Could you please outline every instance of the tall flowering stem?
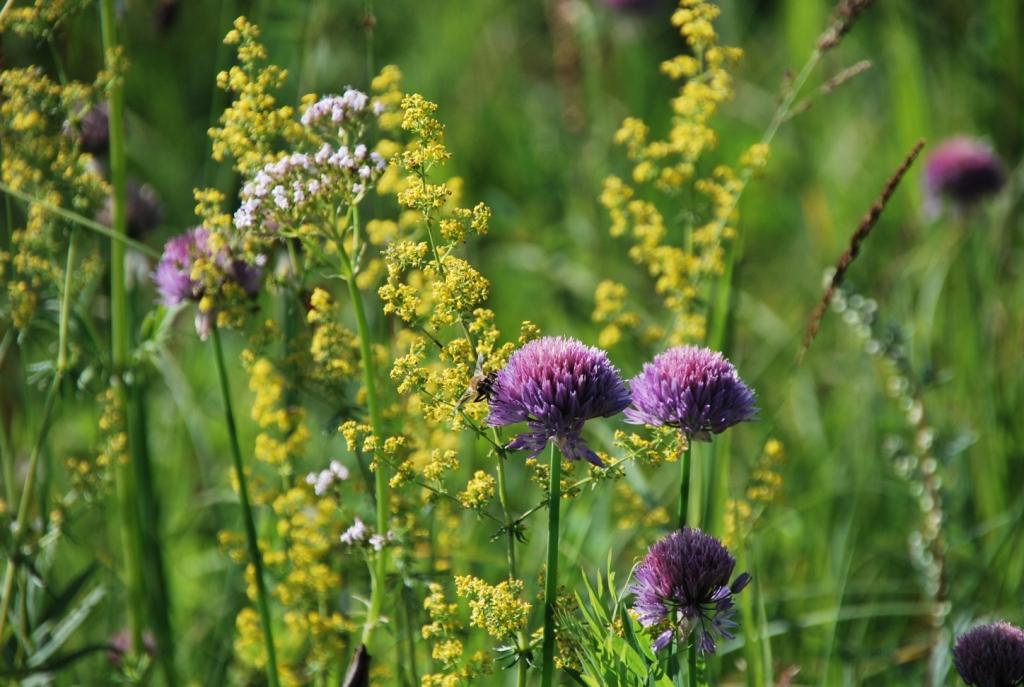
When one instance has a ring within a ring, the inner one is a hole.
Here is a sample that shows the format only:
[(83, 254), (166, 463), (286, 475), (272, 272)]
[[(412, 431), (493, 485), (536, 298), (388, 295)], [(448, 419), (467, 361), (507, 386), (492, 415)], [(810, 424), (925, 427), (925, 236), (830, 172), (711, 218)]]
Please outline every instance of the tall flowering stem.
[[(341, 248), (343, 275), (346, 282), (355, 315), (362, 363), (363, 381), (367, 396), (367, 407), (373, 432), (378, 437), (383, 437), (383, 428), (376, 385), (376, 369), (371, 346), (372, 341), (362, 296), (356, 281), (354, 260), (358, 257), (354, 251), (351, 257)], [(376, 554), (375, 564), (372, 569), (372, 583), (370, 605), (362, 635), (363, 646), (368, 644), (379, 621), (383, 601), (384, 585), (387, 568), (387, 547), (383, 547)], [(378, 460), (374, 468), (374, 483), (377, 533), (384, 533), (388, 531), (389, 484), (384, 461)], [(353, 236), (353, 251), (357, 249), (360, 230), (358, 208), (354, 204), (350, 213)]]
[[(142, 568), (138, 516), (135, 467), (131, 460), (117, 468), (116, 483), (125, 556), (125, 574), (128, 590), (130, 627), (134, 646), (141, 648), (143, 616)], [(125, 267), (125, 243), (115, 240), (110, 243), (111, 333), (111, 357), (114, 393), (123, 404), (131, 402), (133, 395), (126, 392), (123, 375), (128, 361), (129, 333)], [(109, 160), (112, 196), (112, 231), (117, 235), (126, 236), (126, 180), (124, 134), (124, 108), (123, 85), (118, 77), (108, 87)], [(100, 0), (101, 35), (107, 68), (113, 70), (118, 48), (115, 24), (114, 0)], [(139, 439), (128, 434), (129, 444)]]
[(279, 683), (267, 592), (264, 581), (262, 559), (259, 549), (254, 519), (249, 498), (247, 485), (230, 394), (220, 335), (218, 327), (214, 324), (212, 328), (212, 335), (219, 383), (224, 404), (225, 417), (234, 467), (237, 478), (248, 550), (254, 573), (257, 596), (256, 600), (261, 622), (267, 654), (266, 670), (269, 684), (273, 687), (278, 687)]
[(552, 442), (550, 450), (549, 467), (548, 526), (547, 563), (545, 578), (543, 643), (542, 654), (542, 687), (550, 687), (553, 683), (555, 643), (555, 614), (557, 599), (557, 572), (559, 539), (561, 456)]
[[(505, 524), (507, 563), (510, 581), (518, 579), (516, 556), (516, 529), (517, 525), (512, 516), (508, 496), (505, 462), (508, 454), (503, 450), (498, 450), (497, 457), (498, 493)], [(517, 648), (520, 654), (517, 658), (517, 687), (527, 687), (527, 678), (528, 664), (523, 654), (528, 650), (529, 643), (524, 630), (519, 630), (517, 634)], [(491, 428), (495, 446), (501, 445), (496, 429)]]
[(529, 430), (518, 435), (506, 448), (513, 450), (529, 450), (534, 458), (550, 445), (549, 488), (547, 503), (549, 511), (542, 667), (542, 687), (550, 687), (553, 678), (555, 642), (555, 608), (557, 593), (557, 571), (561, 466), (561, 455), (570, 460), (585, 460), (601, 468), (605, 464), (583, 439), (582, 430), (588, 419), (615, 416), (629, 404), (629, 391), (604, 351), (586, 346), (573, 338), (545, 337), (528, 343), (513, 354), (505, 368), (495, 376), (489, 401), (490, 411), (487, 421), (493, 427), (527, 422)]

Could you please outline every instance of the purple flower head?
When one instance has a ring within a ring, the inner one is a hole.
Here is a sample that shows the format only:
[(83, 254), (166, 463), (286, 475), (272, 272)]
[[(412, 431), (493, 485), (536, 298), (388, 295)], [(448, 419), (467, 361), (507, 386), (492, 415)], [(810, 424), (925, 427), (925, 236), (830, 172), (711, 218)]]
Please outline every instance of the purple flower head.
[(558, 337), (544, 337), (527, 344), (513, 354), (508, 363), (495, 377), (490, 398), (490, 413), (486, 421), (493, 426), (502, 426), (527, 421), (531, 431), (519, 434), (507, 447), (514, 450), (528, 449), (533, 457), (540, 453), (550, 440), (554, 440), (565, 457), (571, 459), (585, 459), (600, 467), (603, 463), (582, 439), (581, 432), (586, 421), (593, 418), (614, 416), (629, 404), (629, 393), (617, 370), (602, 350), (587, 346), (574, 339)]
[(677, 427), (689, 437), (708, 442), (712, 433), (720, 433), (733, 425), (753, 418), (756, 413), (755, 394), (740, 378), (732, 364), (720, 353), (704, 348), (687, 346), (668, 349), (643, 366), (642, 371), (631, 380), (632, 406), (624, 412), (628, 423)]
[(953, 651), (956, 670), (967, 685), (978, 687), (1016, 687), (1024, 683), (1024, 631), (1006, 622), (996, 622), (990, 624), (978, 626), (958, 637)]
[(192, 279), (192, 272), (196, 260), (201, 257), (207, 257), (211, 254), (208, 245), (209, 231), (202, 227), (195, 227), (168, 240), (163, 253), (154, 273), (154, 280), (160, 296), (160, 300), (164, 305), (173, 306), (187, 300), (198, 300), (201, 296), (201, 285)]
[(1001, 161), (990, 146), (978, 140), (967, 137), (956, 137), (947, 140), (936, 148), (927, 159), (924, 175), (924, 187), (930, 212), (937, 211), (942, 198), (947, 198), (960, 207), (970, 206), (983, 198), (998, 191), (1006, 181), (1006, 171)]
[[(153, 274), (153, 279), (158, 291), (161, 303), (168, 306), (177, 305), (187, 300), (200, 301), (205, 294), (209, 284), (197, 279), (194, 273), (197, 261), (203, 259), (212, 260), (219, 268), (221, 283), (233, 282), (250, 298), (258, 293), (262, 281), (264, 257), (260, 255), (255, 265), (231, 256), (227, 250), (221, 250), (215, 256), (210, 241), (210, 233), (205, 227), (196, 227), (168, 240), (165, 246), (163, 254)], [(196, 311), (196, 328), (201, 338), (206, 338), (213, 325), (215, 313), (211, 311)]]
[(642, 626), (662, 630), (653, 643), (653, 649), (658, 652), (674, 639), (685, 642), (693, 635), (698, 648), (705, 654), (715, 654), (717, 637), (733, 639), (732, 628), (737, 625), (732, 619), (735, 613), (732, 597), (740, 592), (750, 581), (750, 574), (743, 573), (730, 582), (736, 561), (719, 541), (697, 529), (685, 528), (670, 534), (652, 546), (643, 562), (636, 569), (635, 582), (629, 589), (635, 596), (633, 608)]

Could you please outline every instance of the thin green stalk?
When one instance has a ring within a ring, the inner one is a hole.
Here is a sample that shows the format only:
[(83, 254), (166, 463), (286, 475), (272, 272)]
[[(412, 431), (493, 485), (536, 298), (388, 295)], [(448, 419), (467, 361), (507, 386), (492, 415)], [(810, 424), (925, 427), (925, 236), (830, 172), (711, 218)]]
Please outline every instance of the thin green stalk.
[(151, 247), (79, 214), (67, 209), (13, 188), (0, 181), (0, 191), (16, 198), (26, 203), (30, 203), (64, 219), (103, 236), (113, 241), (113, 245), (118, 244), (131, 247), (150, 257), (159, 258), (160, 252)]
[(557, 573), (559, 538), (560, 487), (561, 473), (561, 456), (552, 442), (549, 463), (549, 476), (547, 566), (545, 580), (543, 644), (542, 655), (542, 670), (541, 687), (549, 687), (553, 686), (555, 642), (555, 614), (557, 599)]
[(135, 439), (131, 443), (132, 460), (136, 466), (139, 506), (141, 544), (144, 554), (142, 563), (148, 567), (152, 593), (147, 595), (150, 617), (154, 624), (158, 649), (157, 658), (167, 686), (172, 687), (178, 684), (177, 674), (174, 665), (174, 640), (170, 617), (172, 605), (163, 552), (160, 539), (160, 523), (153, 481), (149, 447), (146, 438), (148, 434), (147, 410), (144, 397), (145, 389), (139, 385), (133, 385), (128, 391), (131, 401), (128, 408), (131, 414), (127, 418), (129, 433)]
[(224, 359), (219, 329), (214, 323), (212, 334), (219, 383), (224, 404), (225, 416), (234, 468), (238, 482), (247, 544), (250, 560), (253, 566), (257, 595), (257, 603), (267, 654), (266, 671), (270, 687), (278, 687), (279, 683), (267, 592), (265, 587), (261, 554), (259, 550), (255, 524), (248, 493), (247, 484), (230, 394), (230, 389)]
[(29, 508), (32, 498), (39, 459), (50, 424), (50, 420), (63, 372), (58, 368), (54, 375), (45, 399), (39, 430), (31, 453), (26, 477), (19, 503), (13, 536), (12, 550), (16, 553), (8, 561), (3, 582), (2, 595), (0, 599), (0, 642), (3, 641), (7, 618), (11, 607), (15, 575), (21, 559), (18, 552), (25, 534)]
[[(515, 522), (512, 516), (507, 493), (505, 463), (506, 457), (504, 451), (499, 451), (497, 455), (498, 488), (499, 500), (502, 508), (505, 524), (507, 562), (510, 579), (517, 579)], [(517, 687), (525, 687), (527, 683), (527, 676), (528, 666), (523, 653), (528, 649), (528, 639), (524, 630), (518, 630), (517, 635), (517, 647), (520, 653), (517, 659)], [(492, 428), (495, 444), (499, 443), (496, 429)]]
[[(117, 468), (116, 480), (125, 557), (125, 575), (128, 589), (130, 625), (134, 648), (142, 648), (142, 577), (139, 546), (138, 513), (133, 462), (129, 461)], [(110, 244), (111, 324), (111, 356), (114, 392), (124, 408), (129, 401), (125, 389), (123, 376), (127, 367), (130, 336), (128, 318), (125, 265), (125, 242), (116, 240)], [(124, 137), (124, 102), (122, 85), (119, 79), (115, 79), (108, 88), (109, 156), (113, 206), (111, 236), (126, 237), (126, 173)], [(117, 47), (114, 0), (100, 0), (101, 39), (107, 60), (107, 69), (115, 69), (111, 61)], [(129, 434), (129, 444), (135, 439)]]
[(416, 651), (416, 635), (419, 633), (414, 630), (415, 617), (414, 613), (415, 603), (415, 599), (410, 599), (411, 590), (407, 586), (403, 586), (401, 593), (402, 601), (402, 605), (405, 611), (405, 635), (409, 657), (409, 668), (411, 675), (413, 685), (419, 685), (420, 681), (417, 668)]
[[(729, 245), (726, 251), (726, 265), (718, 284), (718, 292), (714, 301), (715, 307), (709, 318), (711, 322), (709, 344), (713, 348), (720, 349), (724, 341), (728, 316), (732, 309), (728, 307), (731, 300), (732, 279), (735, 261), (741, 245)], [(822, 55), (821, 50), (816, 48), (793, 81), (790, 88), (781, 101), (760, 141), (762, 145), (770, 145), (781, 126), (787, 119), (796, 99), (820, 60)], [(734, 194), (726, 211), (720, 214), (716, 224), (717, 229), (716, 233), (722, 231), (738, 205), (739, 201), (754, 173), (753, 169), (743, 169), (740, 175), (738, 188)]]
[(688, 518), (688, 510), (691, 499), (691, 484), (692, 454), (692, 441), (686, 436), (686, 446), (680, 459), (681, 466), (680, 489), (680, 497), (678, 511), (678, 527), (681, 531), (687, 524)]
[[(363, 380), (367, 396), (367, 406), (373, 431), (377, 437), (383, 437), (383, 424), (380, 413), (379, 400), (376, 388), (376, 367), (372, 352), (370, 331), (361, 294), (355, 279), (355, 266), (352, 261), (358, 256), (350, 257), (342, 250), (344, 274), (356, 319), (362, 364)], [(388, 554), (387, 547), (383, 547), (377, 554), (371, 577), (371, 594), (370, 605), (362, 635), (362, 645), (368, 644), (379, 621), (383, 600)], [(377, 533), (383, 536), (387, 533), (389, 504), (388, 483), (384, 461), (377, 459), (374, 473), (374, 481)], [(354, 207), (351, 214), (353, 232), (357, 237), (360, 231), (357, 212)]]
[[(39, 458), (49, 429), (51, 416), (55, 403), (59, 386), (67, 369), (67, 337), (70, 308), (71, 283), (77, 251), (76, 232), (72, 230), (69, 237), (63, 289), (60, 303), (58, 352), (54, 375), (46, 396), (39, 428), (31, 453), (25, 482), (19, 503), (12, 548), (16, 554), (9, 559), (0, 596), (0, 642), (3, 641), (5, 627), (10, 608), (17, 569), (20, 563), (18, 551), (25, 533), (30, 501), (34, 488)], [(9, 489), (13, 492), (13, 473)]]
[(687, 679), (689, 687), (698, 687), (702, 682), (698, 673), (697, 656), (697, 650), (696, 641), (693, 641), (686, 652), (688, 666), (687, 675)]

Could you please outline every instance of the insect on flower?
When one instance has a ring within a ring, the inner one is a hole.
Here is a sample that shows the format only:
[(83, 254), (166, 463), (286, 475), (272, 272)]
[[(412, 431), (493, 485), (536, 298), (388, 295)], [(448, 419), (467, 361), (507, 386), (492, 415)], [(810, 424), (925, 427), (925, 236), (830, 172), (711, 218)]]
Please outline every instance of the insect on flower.
[(482, 367), (483, 361), (483, 356), (478, 354), (474, 374), (471, 378), (464, 393), (460, 398), (456, 405), (456, 411), (460, 410), (468, 403), (474, 403), (491, 399), (494, 389), (494, 385), (497, 375), (496, 371), (485, 372)]

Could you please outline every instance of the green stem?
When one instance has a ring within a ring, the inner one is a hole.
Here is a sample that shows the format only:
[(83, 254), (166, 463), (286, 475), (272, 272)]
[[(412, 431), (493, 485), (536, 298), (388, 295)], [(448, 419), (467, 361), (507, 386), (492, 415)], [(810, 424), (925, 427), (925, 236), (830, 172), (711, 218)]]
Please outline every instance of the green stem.
[(695, 638), (686, 651), (688, 667), (687, 674), (687, 679), (689, 687), (698, 687), (702, 682), (698, 673), (697, 656), (697, 649), (696, 640)]
[(129, 246), (150, 257), (159, 258), (161, 253), (153, 248), (86, 217), (60, 206), (14, 188), (0, 181), (0, 190), (6, 194), (14, 197), (26, 203), (30, 203), (73, 223), (90, 230), (124, 246)]
[(11, 605), (15, 575), (21, 559), (19, 549), (25, 535), (38, 464), (50, 423), (51, 416), (62, 376), (62, 372), (59, 368), (55, 373), (45, 399), (40, 425), (30, 458), (26, 477), (19, 503), (13, 536), (12, 550), (14, 554), (8, 561), (3, 582), (2, 595), (0, 599), (0, 642), (2, 642)]
[[(515, 522), (511, 514), (507, 492), (505, 464), (506, 456), (503, 450), (497, 452), (498, 494), (505, 522), (507, 564), (510, 579), (517, 579)], [(525, 687), (527, 683), (527, 677), (528, 665), (524, 655), (529, 646), (525, 631), (521, 629), (517, 632), (517, 647), (520, 653), (517, 659), (517, 687)], [(499, 443), (496, 429), (492, 428), (495, 444)]]
[[(718, 284), (718, 292), (713, 302), (715, 307), (709, 318), (711, 325), (709, 345), (716, 350), (720, 349), (724, 341), (728, 316), (733, 312), (728, 306), (731, 300), (731, 294), (734, 266), (737, 254), (741, 252), (741, 245), (732, 245), (726, 249), (726, 265)], [(767, 146), (772, 143), (782, 124), (786, 122), (796, 99), (823, 55), (819, 49), (815, 49), (794, 80), (776, 110), (769, 125), (763, 134), (760, 143)], [(720, 215), (716, 223), (716, 234), (722, 231), (729, 221), (754, 173), (753, 169), (743, 169), (740, 175), (738, 188), (732, 198), (727, 210)]]
[(686, 441), (686, 446), (680, 459), (680, 496), (678, 512), (678, 527), (681, 531), (686, 525), (688, 520), (688, 509), (690, 505), (691, 497), (691, 491), (692, 447), (692, 443), (689, 437), (685, 437)]
[(549, 687), (553, 686), (555, 642), (555, 614), (557, 599), (557, 572), (559, 541), (559, 519), (560, 501), (561, 457), (552, 441), (549, 463), (549, 494), (548, 507), (549, 511), (548, 528), (547, 565), (545, 580), (543, 644), (542, 655), (542, 670), (541, 687)]
[[(130, 624), (134, 648), (142, 648), (142, 601), (143, 597), (137, 497), (133, 461), (128, 461), (117, 468), (116, 478), (125, 558), (125, 573), (128, 591)], [(113, 388), (120, 405), (125, 409), (130, 401), (125, 389), (124, 376), (127, 367), (130, 336), (128, 318), (125, 266), (125, 242), (116, 240), (110, 244), (111, 324), (111, 353)], [(111, 236), (126, 238), (126, 168), (124, 138), (124, 101), (121, 80), (116, 77), (108, 87), (109, 156), (113, 205)], [(108, 70), (116, 69), (111, 61), (117, 46), (114, 0), (100, 0), (101, 36)], [(137, 440), (129, 434), (128, 443)]]
[(231, 399), (219, 329), (214, 323), (212, 333), (219, 383), (224, 404), (225, 416), (234, 468), (238, 482), (246, 537), (250, 560), (253, 566), (257, 595), (256, 599), (262, 627), (267, 654), (266, 671), (270, 687), (278, 687), (279, 683), (277, 671), (276, 655), (274, 647), (267, 592), (265, 587), (261, 554), (259, 550), (255, 524), (248, 493), (246, 476), (244, 470)]
[[(342, 254), (344, 275), (355, 315), (362, 363), (363, 380), (367, 396), (367, 405), (371, 426), (376, 437), (383, 439), (383, 426), (376, 387), (376, 367), (373, 357), (370, 332), (361, 293), (356, 283), (353, 260), (356, 256), (349, 257), (343, 250)], [(370, 605), (362, 635), (362, 645), (368, 644), (379, 621), (383, 600), (388, 554), (387, 547), (383, 547), (376, 555), (375, 565), (371, 577), (371, 594)], [(389, 497), (388, 492), (388, 478), (385, 472), (385, 463), (378, 458), (375, 462), (374, 481), (377, 533), (384, 537), (388, 528)], [(352, 212), (352, 231), (357, 237), (359, 232), (358, 213)]]
[[(0, 643), (3, 639), (5, 627), (12, 599), (13, 587), (20, 558), (18, 550), (24, 536), (31, 497), (34, 488), (39, 459), (50, 425), (50, 419), (55, 403), (59, 386), (67, 368), (67, 337), (70, 308), (71, 283), (77, 251), (76, 232), (72, 229), (69, 236), (68, 248), (65, 269), (63, 290), (61, 296), (58, 330), (59, 334), (57, 360), (53, 378), (45, 398), (42, 416), (37, 436), (30, 457), (26, 479), (18, 506), (12, 549), (16, 554), (9, 559), (0, 596)], [(13, 481), (9, 485), (9, 491), (13, 493)]]

